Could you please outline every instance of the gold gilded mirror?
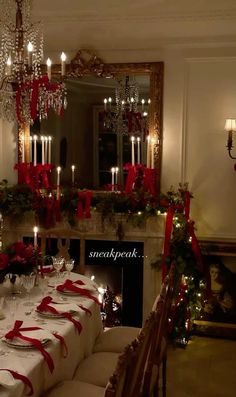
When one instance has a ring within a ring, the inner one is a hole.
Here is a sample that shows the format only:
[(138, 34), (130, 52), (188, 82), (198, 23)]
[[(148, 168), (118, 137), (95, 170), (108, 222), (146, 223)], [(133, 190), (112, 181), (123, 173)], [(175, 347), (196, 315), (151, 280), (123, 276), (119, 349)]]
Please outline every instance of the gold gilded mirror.
[[(161, 158), (162, 150), (163, 73), (163, 62), (147, 63), (116, 63), (108, 64), (89, 51), (80, 50), (66, 67), (65, 82), (68, 95), (68, 106), (62, 118), (51, 114), (47, 120), (42, 120), (39, 127), (33, 128), (31, 135), (35, 133), (52, 137), (52, 163), (56, 166), (62, 166), (61, 182), (70, 186), (71, 178), (71, 166), (75, 164), (74, 179), (78, 188), (102, 189), (111, 179), (110, 171), (112, 165), (122, 167), (125, 162), (130, 162), (131, 150), (130, 135), (119, 138), (117, 134), (110, 130), (100, 131), (101, 117), (104, 110), (104, 98), (109, 98), (115, 103), (115, 91), (118, 80), (122, 78), (136, 78), (140, 92), (140, 100), (145, 97), (145, 105), (150, 100), (148, 107), (148, 133), (153, 142), (153, 166), (157, 171), (156, 176), (157, 191), (160, 191)], [(58, 78), (62, 65), (54, 65), (51, 75)], [(142, 153), (142, 163), (146, 164), (146, 154)], [(120, 176), (120, 181), (122, 186), (125, 180)], [(109, 160), (112, 155), (112, 149), (116, 154)]]

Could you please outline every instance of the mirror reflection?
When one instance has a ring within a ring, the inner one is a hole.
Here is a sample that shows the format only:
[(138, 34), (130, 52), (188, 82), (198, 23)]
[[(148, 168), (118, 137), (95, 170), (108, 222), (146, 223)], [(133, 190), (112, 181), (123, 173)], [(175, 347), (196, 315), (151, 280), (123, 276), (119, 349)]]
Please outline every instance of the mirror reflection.
[[(65, 185), (70, 185), (74, 177), (75, 186), (93, 189), (101, 188), (113, 182), (123, 186), (127, 171), (122, 169), (125, 164), (134, 162), (146, 164), (146, 137), (148, 133), (148, 113), (150, 94), (150, 77), (147, 73), (140, 75), (125, 75), (116, 79), (91, 76), (85, 76), (80, 79), (68, 79), (66, 83), (68, 98), (68, 106), (62, 118), (51, 113), (48, 119), (41, 121), (40, 130), (40, 135), (52, 137), (51, 146), (51, 161), (56, 167), (61, 165), (61, 182)], [(76, 166), (73, 171), (71, 166)], [(133, 136), (134, 142), (130, 141)]]

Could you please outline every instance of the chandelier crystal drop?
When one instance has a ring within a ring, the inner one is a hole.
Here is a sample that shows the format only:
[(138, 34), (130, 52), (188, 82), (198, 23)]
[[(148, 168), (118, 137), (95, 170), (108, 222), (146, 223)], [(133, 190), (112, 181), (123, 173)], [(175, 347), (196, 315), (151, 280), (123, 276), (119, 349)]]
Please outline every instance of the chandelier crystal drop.
[(36, 118), (42, 119), (46, 118), (51, 107), (57, 114), (61, 114), (67, 105), (65, 84), (62, 81), (58, 82), (51, 82), (47, 76), (43, 76), (41, 69), (41, 65), (43, 58), (43, 39), (42, 26), (41, 22), (31, 23), (31, 0), (0, 0), (1, 11), (1, 20), (0, 24), (1, 30), (0, 59), (0, 117), (12, 121), (16, 121), (20, 124), (32, 124)]

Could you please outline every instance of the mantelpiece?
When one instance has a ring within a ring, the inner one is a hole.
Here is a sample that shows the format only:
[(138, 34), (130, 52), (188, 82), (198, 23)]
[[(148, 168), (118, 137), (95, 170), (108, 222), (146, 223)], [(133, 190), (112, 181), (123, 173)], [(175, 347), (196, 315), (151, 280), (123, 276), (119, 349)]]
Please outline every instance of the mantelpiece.
[[(115, 214), (111, 221), (107, 220), (101, 221), (101, 215), (93, 211), (90, 219), (80, 219), (75, 226), (71, 227), (67, 221), (63, 220), (54, 227), (50, 229), (39, 229), (39, 236), (41, 239), (41, 245), (42, 251), (44, 251), (46, 238), (50, 237), (58, 239), (58, 248), (59, 254), (61, 249), (65, 252), (65, 248), (61, 242), (61, 239), (77, 239), (79, 245), (78, 249), (80, 253), (79, 268), (79, 273), (85, 273), (86, 264), (85, 261), (85, 244), (86, 240), (102, 240), (117, 241), (117, 226), (122, 227), (124, 234), (123, 241), (143, 242), (144, 246), (143, 271), (143, 318), (146, 318), (152, 306), (154, 300), (160, 288), (161, 280), (161, 273), (151, 264), (155, 262), (162, 252), (165, 226), (165, 215), (160, 215), (147, 218), (145, 222), (139, 226), (135, 226), (130, 222), (127, 221), (127, 216), (123, 214)], [(19, 224), (15, 225), (10, 224), (5, 218), (4, 223), (3, 242), (4, 246), (21, 239), (25, 236), (33, 236), (33, 228), (35, 225), (33, 219), (26, 219)]]

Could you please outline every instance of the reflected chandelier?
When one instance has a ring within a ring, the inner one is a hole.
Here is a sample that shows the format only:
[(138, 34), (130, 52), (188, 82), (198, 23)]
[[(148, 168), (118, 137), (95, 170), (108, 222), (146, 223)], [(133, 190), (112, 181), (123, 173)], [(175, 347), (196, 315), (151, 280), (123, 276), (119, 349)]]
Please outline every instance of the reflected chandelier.
[[(139, 103), (139, 88), (137, 82), (133, 76), (125, 76), (125, 77), (117, 80), (117, 85), (115, 93), (115, 109), (113, 109), (111, 97), (104, 99), (104, 107), (105, 111), (104, 124), (105, 128), (110, 129), (112, 128), (115, 132), (122, 134), (136, 135), (144, 137), (148, 134), (148, 126), (147, 119), (148, 113), (144, 111), (145, 100), (143, 99)], [(148, 100), (148, 104), (150, 104), (150, 100)]]
[(0, 0), (1, 10), (1, 30), (2, 34), (1, 38), (0, 55), (0, 117), (12, 121), (16, 121), (21, 125), (28, 124), (32, 124), (38, 116), (40, 120), (47, 117), (49, 109), (52, 108), (57, 114), (61, 114), (67, 106), (65, 85), (62, 81), (54, 83), (51, 82), (47, 76), (42, 75), (41, 64), (43, 57), (43, 41), (42, 26), (40, 22), (33, 24), (31, 22), (31, 0)]

